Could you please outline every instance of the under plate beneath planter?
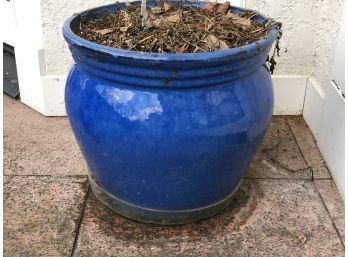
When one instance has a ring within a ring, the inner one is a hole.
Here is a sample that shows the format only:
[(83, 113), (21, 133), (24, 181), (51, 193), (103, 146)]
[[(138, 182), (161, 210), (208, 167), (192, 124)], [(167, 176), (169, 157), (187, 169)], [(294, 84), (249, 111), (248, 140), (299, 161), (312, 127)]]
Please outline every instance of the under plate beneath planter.
[(232, 200), (240, 186), (242, 181), (238, 184), (233, 192), (226, 197), (220, 201), (214, 204), (205, 207), (193, 209), (175, 211), (165, 210), (159, 210), (144, 208), (127, 202), (117, 198), (106, 191), (93, 179), (89, 176), (90, 185), (96, 197), (104, 204), (112, 210), (125, 217), (142, 222), (146, 223), (150, 223), (166, 225), (176, 225), (190, 223), (199, 220), (203, 219), (208, 218), (220, 212), (227, 207)]

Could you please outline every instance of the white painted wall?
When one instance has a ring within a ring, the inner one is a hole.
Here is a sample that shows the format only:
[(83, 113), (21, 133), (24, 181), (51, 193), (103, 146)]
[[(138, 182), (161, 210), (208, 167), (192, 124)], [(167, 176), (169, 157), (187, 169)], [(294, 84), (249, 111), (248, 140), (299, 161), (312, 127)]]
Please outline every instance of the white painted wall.
[(314, 45), (314, 54), (315, 56), (313, 68), (313, 75), (318, 81), (323, 88), (324, 91), (331, 86), (333, 63), (334, 63), (335, 51), (337, 47), (338, 38), (343, 16), (344, 0), (337, 1), (314, 1), (313, 12), (313, 18), (312, 27), (315, 32)]
[(314, 31), (311, 25), (313, 17), (312, 10), (313, 3), (317, 0), (303, 0), (299, 1), (289, 0), (245, 0), (246, 8), (257, 10), (271, 17), (277, 21), (282, 22), (283, 36), (280, 42), (281, 53), (281, 58), (276, 59), (277, 63), (275, 73), (277, 75), (304, 75), (308, 76), (312, 72), (314, 57), (313, 49), (314, 37)]
[(66, 19), (74, 14), (85, 10), (91, 8), (103, 5), (114, 3), (114, 0), (75, 0), (71, 1), (67, 0), (66, 1), (48, 0), (40, 0), (41, 4), (41, 16), (43, 33), (42, 38), (44, 47), (46, 66), (46, 75), (65, 75), (68, 71), (72, 63), (72, 59), (67, 45), (63, 38), (61, 30), (63, 23)]
[[(345, 22), (342, 22), (340, 28), (337, 45), (335, 49), (335, 54), (333, 63), (332, 68), (332, 78), (334, 82), (341, 92), (343, 94), (345, 94), (345, 33), (346, 28), (345, 26)], [(344, 17), (342, 17), (342, 20), (344, 20)]]

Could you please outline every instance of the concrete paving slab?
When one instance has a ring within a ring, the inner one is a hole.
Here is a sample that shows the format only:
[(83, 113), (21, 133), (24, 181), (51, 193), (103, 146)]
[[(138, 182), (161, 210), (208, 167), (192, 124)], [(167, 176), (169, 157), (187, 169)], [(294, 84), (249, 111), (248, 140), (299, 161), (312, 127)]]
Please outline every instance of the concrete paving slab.
[(212, 218), (192, 224), (181, 226), (167, 227), (156, 225), (148, 225), (129, 220), (114, 213), (98, 201), (92, 193), (89, 195), (74, 256), (121, 256), (231, 256), (343, 256), (344, 252), (342, 244), (319, 196), (312, 181), (296, 180), (283, 180), (245, 179), (233, 203), (223, 212)]
[(259, 150), (252, 163), (246, 176), (248, 178), (280, 178), (303, 179), (312, 179), (312, 173), (305, 161), (297, 144), (284, 117), (278, 116), (274, 116)]
[(9, 175), (84, 175), (86, 174), (84, 161), (73, 136), (67, 117), (45, 117), (18, 101), (12, 99), (4, 95), (4, 174)]
[(317, 146), (316, 141), (313, 136), (310, 130), (304, 120), (302, 116), (291, 116), (286, 118), (295, 137), (298, 145), (300, 148), (307, 163), (312, 167), (313, 171), (314, 178), (331, 178), (330, 173), (320, 152)]
[(4, 199), (4, 256), (7, 257), (34, 257), (43, 256), (62, 257), (70, 256), (73, 247), (75, 236), (81, 215), (88, 183), (86, 177), (69, 177), (37, 176), (18, 176), (12, 178), (5, 190), (7, 193)]
[(345, 211), (344, 204), (337, 189), (335, 182), (331, 179), (317, 179), (315, 181), (317, 188), (328, 211), (337, 229), (337, 230), (341, 237), (343, 244), (345, 239), (345, 224), (344, 215)]

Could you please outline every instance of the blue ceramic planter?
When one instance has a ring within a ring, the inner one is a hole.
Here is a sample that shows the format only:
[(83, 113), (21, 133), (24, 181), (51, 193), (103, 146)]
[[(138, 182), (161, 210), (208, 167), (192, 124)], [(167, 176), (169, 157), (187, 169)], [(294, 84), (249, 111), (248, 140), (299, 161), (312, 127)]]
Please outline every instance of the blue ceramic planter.
[[(268, 68), (264, 64), (270, 49), (278, 34), (278, 29), (274, 27), (269, 36), (262, 40), (242, 47), (212, 52), (189, 54), (170, 54), (142, 53), (111, 48), (93, 43), (78, 37), (75, 33), (79, 28), (80, 19), (90, 19), (104, 11), (113, 12), (126, 6), (122, 2), (76, 14), (65, 22), (63, 32), (75, 62), (67, 79), (65, 98), (66, 109), (74, 133), (88, 166), (90, 180), (93, 191), (102, 202), (115, 211), (127, 217), (145, 222), (167, 224), (180, 224), (211, 216), (227, 206), (252, 160), (270, 122), (273, 106), (273, 92), (271, 79)], [(267, 18), (259, 15), (254, 18), (258, 22), (268, 22)], [(239, 13), (242, 9), (233, 8), (233, 12)], [(204, 2), (197, 2), (197, 6), (203, 6)]]

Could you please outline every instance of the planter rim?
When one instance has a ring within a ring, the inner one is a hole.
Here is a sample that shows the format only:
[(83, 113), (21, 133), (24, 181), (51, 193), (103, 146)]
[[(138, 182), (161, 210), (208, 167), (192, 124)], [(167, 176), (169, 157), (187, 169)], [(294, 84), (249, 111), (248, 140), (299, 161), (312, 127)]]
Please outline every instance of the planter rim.
[[(214, 61), (227, 58), (231, 61), (231, 57), (236, 57), (237, 59), (250, 57), (262, 50), (270, 46), (276, 39), (279, 33), (279, 28), (274, 24), (271, 31), (267, 37), (243, 46), (222, 50), (218, 50), (209, 52), (189, 53), (166, 53), (144, 52), (140, 52), (131, 50), (127, 50), (119, 48), (115, 48), (98, 44), (82, 38), (72, 31), (71, 24), (77, 19), (88, 14), (98, 13), (111, 7), (116, 5), (125, 5), (125, 3), (118, 2), (120, 3), (109, 4), (89, 9), (73, 15), (66, 20), (62, 28), (63, 35), (68, 44), (89, 49), (90, 50), (111, 56), (117, 57), (130, 58), (136, 60), (170, 61)], [(264, 21), (270, 21), (270, 19), (258, 12), (257, 13), (256, 17)], [(238, 13), (248, 9), (234, 6), (230, 9)], [(197, 1), (196, 4), (208, 3), (204, 1)], [(139, 4), (141, 1), (134, 1), (133, 4)], [(153, 1), (149, 1), (148, 4), (155, 2)]]

